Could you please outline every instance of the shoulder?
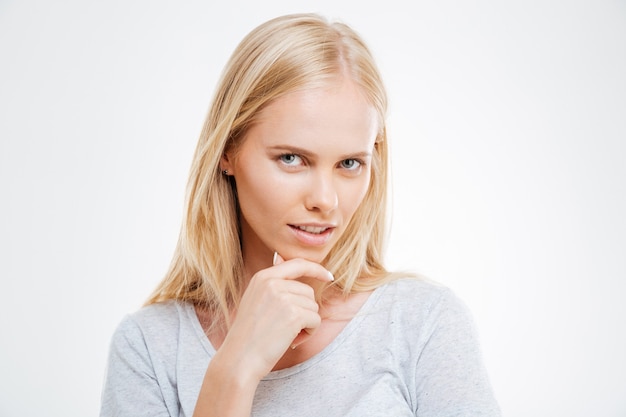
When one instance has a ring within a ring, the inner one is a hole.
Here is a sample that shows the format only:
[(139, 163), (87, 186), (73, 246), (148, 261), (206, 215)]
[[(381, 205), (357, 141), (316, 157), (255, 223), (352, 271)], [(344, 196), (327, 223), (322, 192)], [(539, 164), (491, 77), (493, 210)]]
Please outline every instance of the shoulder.
[(474, 327), (472, 315), (466, 304), (452, 289), (438, 282), (424, 278), (400, 278), (386, 284), (378, 289), (380, 293), (376, 304), (381, 308), (388, 310), (398, 321), (406, 326), (419, 329), (423, 332), (430, 332), (443, 328), (450, 330), (464, 328), (471, 332)]
[(477, 329), (472, 316), (464, 301), (445, 285), (424, 278), (403, 278), (390, 282), (377, 289), (376, 309), (384, 319), (379, 322), (383, 342), (393, 346), (394, 358), (400, 364), (398, 374), (405, 375), (405, 379), (415, 394), (414, 403), (419, 410), (418, 415), (462, 415), (501, 416), (498, 405), (494, 397), (483, 361)]
[(430, 310), (440, 307), (457, 305), (463, 306), (461, 299), (448, 287), (435, 281), (420, 277), (401, 278), (388, 282), (377, 290), (381, 292), (381, 298), (388, 301), (392, 301), (397, 305), (404, 307), (409, 307)]
[(110, 347), (103, 391), (101, 415), (175, 415), (172, 411), (180, 409), (180, 401), (176, 387), (185, 384), (187, 380), (181, 381), (180, 374), (188, 375), (180, 369), (179, 359), (181, 346), (185, 346), (185, 329), (191, 321), (190, 314), (194, 310), (191, 305), (175, 301), (169, 301), (142, 307), (138, 310), (125, 316), (119, 324), (113, 335)]
[(127, 316), (127, 319), (131, 320), (140, 325), (166, 325), (178, 322), (180, 316), (188, 306), (188, 304), (184, 302), (174, 300), (170, 300), (144, 306)]
[(177, 301), (166, 301), (145, 306), (125, 316), (118, 325), (113, 335), (113, 343), (126, 343), (135, 344), (141, 341), (145, 344), (152, 342), (161, 338), (167, 338), (171, 340), (172, 334), (176, 334), (180, 327), (181, 321), (185, 319), (186, 310), (190, 307), (185, 303)]

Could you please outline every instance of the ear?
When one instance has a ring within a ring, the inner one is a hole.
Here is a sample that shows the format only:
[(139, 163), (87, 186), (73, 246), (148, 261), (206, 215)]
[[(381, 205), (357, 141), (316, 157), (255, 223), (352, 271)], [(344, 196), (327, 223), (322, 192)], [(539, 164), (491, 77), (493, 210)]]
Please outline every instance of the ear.
[(222, 172), (227, 171), (227, 175), (233, 175), (234, 171), (233, 172), (234, 165), (231, 161), (231, 155), (225, 152), (222, 156), (220, 160), (220, 169)]

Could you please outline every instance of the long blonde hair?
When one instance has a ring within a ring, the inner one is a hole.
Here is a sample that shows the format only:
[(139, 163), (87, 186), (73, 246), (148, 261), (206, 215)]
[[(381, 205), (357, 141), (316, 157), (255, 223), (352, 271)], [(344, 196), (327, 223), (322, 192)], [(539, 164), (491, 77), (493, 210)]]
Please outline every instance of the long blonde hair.
[(188, 301), (207, 308), (212, 316), (228, 321), (230, 308), (236, 307), (244, 289), (243, 268), (235, 183), (220, 172), (220, 159), (226, 150), (235, 150), (245, 138), (246, 129), (262, 109), (274, 100), (292, 91), (323, 85), (340, 74), (347, 74), (361, 89), (378, 114), (380, 130), (376, 139), (369, 189), (342, 236), (322, 263), (336, 276), (334, 284), (345, 293), (364, 291), (378, 287), (394, 277), (383, 267), (382, 260), (385, 234), (388, 169), (388, 150), (385, 125), (387, 98), (381, 77), (368, 48), (357, 33), (343, 23), (330, 23), (320, 16), (312, 14), (297, 14), (275, 18), (257, 27), (244, 38), (234, 52), (226, 66), (199, 138), (192, 165), (188, 185), (185, 216), (176, 250), (169, 271), (150, 297), (147, 304), (173, 299)]

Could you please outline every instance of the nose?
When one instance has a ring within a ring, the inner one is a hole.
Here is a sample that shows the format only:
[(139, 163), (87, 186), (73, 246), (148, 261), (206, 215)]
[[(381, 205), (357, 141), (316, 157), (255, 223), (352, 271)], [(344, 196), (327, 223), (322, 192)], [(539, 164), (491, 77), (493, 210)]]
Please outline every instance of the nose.
[(313, 211), (318, 211), (324, 213), (330, 212), (337, 208), (338, 204), (338, 195), (334, 180), (333, 175), (320, 172), (316, 173), (310, 173), (311, 177), (309, 182), (305, 200), (305, 205), (308, 210)]

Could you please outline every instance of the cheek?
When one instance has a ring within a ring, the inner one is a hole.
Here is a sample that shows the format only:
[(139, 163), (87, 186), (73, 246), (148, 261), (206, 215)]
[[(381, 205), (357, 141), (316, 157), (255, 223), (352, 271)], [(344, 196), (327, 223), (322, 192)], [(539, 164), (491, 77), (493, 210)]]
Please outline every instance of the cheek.
[(370, 185), (370, 178), (371, 174), (367, 174), (358, 184), (352, 184), (352, 186), (347, 187), (343, 195), (345, 196), (344, 201), (344, 214), (347, 218), (347, 219), (351, 218), (362, 202), (366, 195)]
[(288, 187), (279, 182), (272, 170), (262, 165), (257, 167), (259, 169), (240, 170), (236, 182), (239, 203), (242, 213), (248, 221), (258, 224), (265, 224), (278, 217), (290, 206), (290, 199), (293, 194)]

